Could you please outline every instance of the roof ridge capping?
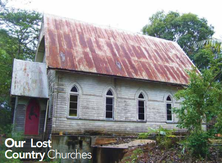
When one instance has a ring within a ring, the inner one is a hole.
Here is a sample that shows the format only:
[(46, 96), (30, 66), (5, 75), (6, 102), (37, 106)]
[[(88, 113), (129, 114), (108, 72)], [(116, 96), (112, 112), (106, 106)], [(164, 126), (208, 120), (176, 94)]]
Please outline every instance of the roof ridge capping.
[(80, 20), (79, 20), (72, 18), (63, 16), (53, 15), (55, 14), (50, 14), (46, 13), (48, 14), (44, 14), (44, 17), (50, 17), (52, 18), (66, 20), (76, 22), (88, 25), (90, 25), (101, 28), (109, 30), (114, 30), (118, 32), (120, 32), (126, 34), (136, 35), (139, 36), (151, 39), (154, 39), (160, 41), (173, 42), (171, 43), (179, 44), (176, 42), (171, 40), (163, 39), (165, 38), (160, 38), (148, 35), (145, 35), (141, 33), (137, 33), (132, 31), (130, 31), (123, 29), (111, 26), (106, 25), (102, 25), (94, 23), (90, 23)]

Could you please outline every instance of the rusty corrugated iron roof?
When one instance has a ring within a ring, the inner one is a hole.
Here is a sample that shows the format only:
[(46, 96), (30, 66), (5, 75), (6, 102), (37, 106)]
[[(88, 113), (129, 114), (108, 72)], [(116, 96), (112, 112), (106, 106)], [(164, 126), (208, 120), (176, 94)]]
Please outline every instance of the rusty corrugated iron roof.
[(13, 71), (11, 87), (11, 95), (20, 96), (36, 97), (43, 98), (48, 98), (48, 87), (46, 69), (46, 64), (44, 63), (26, 61), (22, 60), (14, 59), (13, 67)]
[(188, 82), (188, 76), (185, 70), (192, 68), (193, 64), (177, 43), (170, 41), (153, 37), (125, 32), (114, 29), (101, 27), (65, 18), (58, 17), (50, 15), (46, 15), (44, 18), (44, 27), (42, 32), (45, 34), (45, 48), (46, 62), (49, 68), (54, 68), (101, 74), (148, 80), (153, 81), (181, 84), (186, 85)]

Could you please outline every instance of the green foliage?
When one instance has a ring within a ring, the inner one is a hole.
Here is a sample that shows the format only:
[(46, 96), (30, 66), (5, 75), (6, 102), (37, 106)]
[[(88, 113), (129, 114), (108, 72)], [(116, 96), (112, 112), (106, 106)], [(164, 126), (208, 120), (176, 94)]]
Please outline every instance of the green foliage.
[(198, 156), (205, 157), (206, 153), (207, 155), (209, 151), (208, 152), (209, 146), (209, 142), (208, 140), (209, 136), (207, 132), (200, 132), (198, 133), (193, 133), (189, 136), (187, 140), (188, 142), (188, 147), (191, 151), (194, 156)]
[[(218, 68), (220, 68), (222, 71), (222, 67), (220, 63), (222, 62), (222, 45), (221, 41), (214, 38), (213, 39), (209, 39), (198, 42), (196, 45), (199, 50), (194, 54), (194, 58), (196, 66), (201, 70), (208, 69), (209, 65), (213, 63), (214, 65), (217, 64)], [(218, 79), (221, 80), (222, 78), (221, 73), (219, 77), (218, 75)]]
[(138, 158), (139, 155), (143, 153), (143, 150), (139, 148), (137, 148), (137, 149), (133, 151), (133, 153), (130, 158), (131, 158), (131, 163), (133, 163), (137, 162)]
[(207, 21), (207, 20), (203, 18), (199, 18), (197, 15), (190, 13), (180, 15), (178, 12), (172, 12), (172, 11), (166, 14), (162, 11), (160, 11), (156, 13), (152, 15), (153, 16), (149, 18), (150, 23), (145, 26), (142, 28), (143, 33), (148, 35), (166, 39), (169, 40), (176, 41), (188, 55), (192, 55), (195, 50), (194, 46), (197, 42), (210, 38), (214, 33), (213, 28), (212, 26), (208, 26)]
[(208, 66), (210, 62), (214, 57), (213, 53), (210, 47), (204, 47), (200, 49), (195, 53), (194, 57), (195, 63), (195, 65), (200, 69), (206, 69)]
[(171, 130), (164, 128), (161, 126), (157, 129), (155, 129), (149, 128), (147, 133), (139, 133), (139, 138), (147, 138), (152, 135), (155, 135), (157, 144), (161, 147), (165, 148), (166, 149), (167, 149), (172, 146), (172, 139), (176, 136), (172, 133), (176, 130)]
[[(202, 61), (205, 61), (206, 63), (203, 67), (202, 74), (198, 73), (197, 69), (195, 68), (190, 72), (188, 72), (190, 77), (190, 82), (187, 88), (184, 89), (177, 92), (175, 96), (179, 99), (182, 99), (181, 108), (175, 108), (174, 111), (177, 115), (179, 119), (179, 123), (178, 127), (187, 129), (190, 134), (186, 140), (184, 144), (187, 149), (194, 155), (204, 157), (208, 152), (209, 148), (209, 144), (208, 139), (214, 137), (215, 133), (222, 133), (222, 85), (221, 80), (222, 66), (221, 47), (220, 43), (218, 49), (218, 44), (211, 44), (207, 43), (202, 50), (200, 57), (201, 59), (201, 55), (206, 57)], [(205, 123), (207, 127), (206, 132), (202, 127), (203, 123)], [(204, 65), (204, 62), (200, 63)]]
[(6, 158), (5, 158), (4, 154), (5, 156), (5, 150), (0, 150), (0, 163), (21, 163), (23, 162), (19, 159), (10, 159), (10, 160)]
[(10, 133), (12, 128), (11, 125), (11, 111), (4, 109), (0, 109), (0, 134), (3, 134)]
[(9, 94), (9, 90), (11, 82), (11, 75), (12, 70), (13, 54), (15, 53), (15, 49), (14, 46), (16, 43), (15, 39), (14, 39), (8, 35), (6, 31), (2, 29), (0, 29), (0, 68), (1, 66), (0, 73), (0, 104), (2, 104), (2, 103), (7, 106), (5, 107), (9, 106), (6, 104), (8, 103), (10, 98)]
[[(12, 127), (11, 122), (10, 99), (10, 89), (12, 73), (13, 58), (30, 60), (34, 58), (35, 50), (36, 50), (37, 42), (38, 31), (40, 27), (41, 16), (39, 13), (31, 11), (20, 10), (8, 7), (7, 8), (7, 4), (0, 0), (0, 68), (1, 66), (0, 73), (0, 130), (0, 134), (6, 137), (11, 137), (15, 140), (22, 140), (23, 136), (19, 133), (15, 133), (11, 134)], [(19, 160), (7, 160), (4, 156), (5, 149), (4, 145), (1, 145), (0, 153), (1, 157), (0, 162), (22, 162)]]
[(43, 161), (45, 162), (54, 163), (61, 163), (62, 161), (62, 159), (60, 158), (55, 159), (51, 160), (48, 156), (46, 156)]
[[(139, 161), (139, 157), (137, 156), (140, 156), (143, 152), (144, 151), (140, 148), (138, 148), (134, 150), (131, 156), (125, 157), (123, 159), (124, 162), (129, 163), (137, 163)], [(126, 161), (129, 160), (131, 161)]]
[(181, 108), (177, 108), (174, 110), (177, 115), (179, 119), (179, 127), (188, 129), (190, 131), (195, 131), (197, 132), (202, 131), (202, 122), (206, 122), (207, 123), (211, 122), (216, 115), (220, 115), (222, 111), (222, 87), (221, 83), (214, 79), (221, 73), (219, 68), (212, 65), (209, 69), (205, 69), (202, 74), (197, 73), (197, 71), (194, 67), (193, 71), (189, 72), (190, 79), (190, 83), (187, 88), (178, 92), (175, 96), (179, 99), (184, 99), (181, 103)]
[(210, 137), (208, 133), (203, 131), (204, 132), (192, 133), (184, 140), (180, 142), (182, 144), (183, 148), (182, 152), (185, 154), (185, 150), (186, 151), (193, 156), (199, 158), (205, 158), (205, 156), (209, 154), (209, 145), (210, 147), (209, 139)]
[[(14, 127), (10, 124), (9, 126), (9, 124), (7, 125), (8, 129), (3, 131), (4, 135), (5, 136), (1, 138), (2, 140), (2, 144), (0, 144), (0, 163), (21, 163), (23, 162), (19, 160), (21, 159), (10, 159), (10, 160), (5, 157), (5, 152), (7, 149), (5, 145), (4, 144), (5, 139), (7, 138), (11, 138), (15, 140), (16, 141), (20, 141), (24, 139), (24, 134), (20, 132), (13, 132), (12, 134), (11, 129)], [(18, 148), (14, 148), (11, 150), (18, 152), (20, 152), (20, 149)]]
[(16, 38), (17, 43), (15, 44), (17, 45), (16, 52), (14, 57), (16, 58), (27, 59), (25, 58), (33, 59), (37, 45), (38, 35), (41, 17), (41, 15), (40, 14), (33, 11), (17, 10), (19, 11), (7, 12), (1, 13), (1, 17), (0, 21), (3, 23), (2, 28), (4, 28), (11, 37)]
[(13, 59), (15, 58), (19, 59), (30, 60), (34, 59), (35, 51), (37, 47), (38, 34), (40, 27), (41, 18), (41, 14), (34, 11), (29, 11), (12, 8), (7, 6), (7, 0), (5, 3), (1, 0), (0, 3), (0, 68), (1, 66), (0, 75), (1, 73), (0, 80), (0, 105), (5, 108), (9, 108), (10, 98), (9, 96), (10, 92)]

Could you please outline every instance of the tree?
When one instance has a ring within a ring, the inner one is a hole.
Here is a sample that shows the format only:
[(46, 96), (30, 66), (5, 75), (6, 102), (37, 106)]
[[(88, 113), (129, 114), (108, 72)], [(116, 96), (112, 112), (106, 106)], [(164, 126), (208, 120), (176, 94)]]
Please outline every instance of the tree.
[[(202, 74), (198, 73), (195, 67), (193, 71), (189, 72), (190, 80), (188, 87), (183, 90), (181, 90), (176, 93), (176, 97), (183, 100), (181, 103), (181, 108), (175, 108), (175, 112), (179, 119), (179, 123), (178, 127), (187, 129), (190, 134), (187, 140), (188, 147), (191, 149), (193, 154), (198, 155), (205, 156), (207, 153), (209, 148), (208, 138), (213, 137), (217, 133), (222, 133), (222, 84), (221, 80), (222, 70), (222, 57), (221, 48), (218, 48), (218, 43), (208, 42), (205, 46), (208, 52), (208, 57), (207, 61), (209, 62), (206, 67), (202, 70)], [(207, 124), (207, 129), (205, 132), (202, 127), (203, 122)], [(209, 124), (211, 127), (208, 128)]]
[(195, 43), (206, 39), (211, 38), (214, 33), (213, 28), (213, 26), (208, 26), (207, 21), (206, 19), (202, 18), (198, 18), (198, 16), (194, 14), (190, 13), (180, 15), (178, 12), (172, 12), (172, 11), (167, 14), (166, 14), (162, 11), (160, 11), (156, 13), (152, 15), (153, 16), (149, 18), (150, 23), (144, 26), (142, 30), (143, 34), (147, 34), (148, 35), (166, 39), (169, 40), (176, 41), (189, 56), (194, 53), (197, 49), (194, 48)]
[(40, 28), (41, 18), (41, 14), (34, 11), (29, 11), (7, 7), (7, 3), (0, 0), (0, 68), (1, 66), (0, 74), (1, 72), (0, 79), (0, 105), (4, 108), (8, 108), (10, 101), (10, 88), (12, 73), (12, 69), (13, 59), (15, 58), (19, 59), (30, 60), (34, 59), (35, 53), (37, 46), (38, 36), (38, 32)]
[(37, 46), (38, 38), (38, 34), (40, 27), (41, 21), (41, 17), (42, 17), (40, 13), (33, 11), (29, 11), (18, 9), (10, 8), (6, 7), (6, 4), (0, 3), (1, 4), (0, 9), (1, 9), (0, 16), (0, 25), (1, 29), (5, 29), (8, 35), (18, 40), (16, 44), (17, 48), (16, 54), (15, 52), (13, 55), (14, 58), (29, 59), (33, 59), (35, 54), (35, 51)]
[(221, 70), (215, 67), (211, 67), (213, 68), (205, 69), (202, 74), (202, 75), (197, 73), (196, 69), (190, 72), (189, 73), (190, 78), (190, 82), (187, 88), (183, 90), (181, 90), (176, 93), (176, 97), (179, 99), (184, 99), (181, 103), (181, 108), (176, 109), (175, 112), (177, 113), (179, 120), (179, 127), (188, 129), (188, 131), (198, 133), (196, 132), (202, 131), (202, 122), (204, 122), (208, 123), (220, 112), (222, 112), (222, 87), (221, 83), (216, 80), (217, 76), (221, 73)]
[[(202, 74), (198, 73), (194, 67), (193, 71), (189, 72), (190, 82), (187, 88), (176, 93), (176, 97), (179, 99), (183, 98), (181, 110), (180, 108), (175, 110), (179, 117), (180, 127), (185, 128), (196, 131), (201, 129), (202, 122), (206, 122), (209, 123), (213, 118), (217, 117), (217, 120), (222, 111), (222, 83), (221, 79), (222, 73), (222, 56), (221, 43), (216, 40), (205, 40), (201, 46), (204, 45), (203, 50), (206, 50), (208, 54), (206, 61), (209, 62), (206, 67), (202, 69)], [(217, 132), (222, 132), (221, 130)]]
[(0, 73), (0, 104), (6, 106), (4, 107), (8, 107), (8, 103), (10, 98), (9, 93), (10, 85), (11, 81), (13, 56), (11, 55), (14, 54), (16, 51), (16, 49), (14, 45), (16, 44), (16, 39), (13, 38), (9, 36), (5, 30), (0, 29), (0, 68), (1, 66)]
[(207, 69), (211, 61), (216, 60), (214, 59), (218, 60), (222, 58), (222, 44), (220, 40), (215, 38), (210, 39), (204, 40), (196, 43), (196, 46), (199, 50), (194, 54), (194, 58), (196, 66), (201, 70), (203, 69)]

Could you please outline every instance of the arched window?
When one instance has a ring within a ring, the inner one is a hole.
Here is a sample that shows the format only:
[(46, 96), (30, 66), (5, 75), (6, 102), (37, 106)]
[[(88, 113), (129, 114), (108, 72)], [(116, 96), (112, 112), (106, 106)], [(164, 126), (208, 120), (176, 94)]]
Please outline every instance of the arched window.
[(106, 94), (106, 118), (109, 119), (113, 119), (114, 104), (114, 97), (113, 92), (109, 89)]
[(168, 96), (166, 100), (166, 105), (167, 115), (166, 115), (167, 117), (167, 121), (172, 121), (173, 120), (172, 117), (172, 100), (170, 96)]
[(70, 96), (69, 111), (69, 116), (77, 117), (78, 115), (78, 102), (79, 92), (76, 86), (73, 86), (70, 91)]
[(141, 92), (138, 97), (138, 120), (145, 120), (145, 99), (143, 94)]

